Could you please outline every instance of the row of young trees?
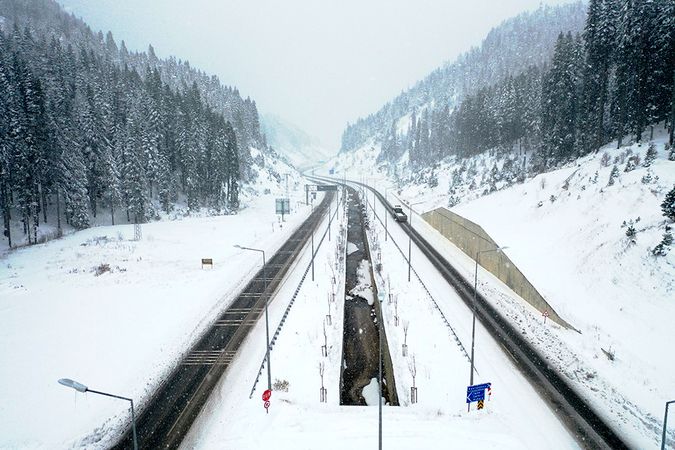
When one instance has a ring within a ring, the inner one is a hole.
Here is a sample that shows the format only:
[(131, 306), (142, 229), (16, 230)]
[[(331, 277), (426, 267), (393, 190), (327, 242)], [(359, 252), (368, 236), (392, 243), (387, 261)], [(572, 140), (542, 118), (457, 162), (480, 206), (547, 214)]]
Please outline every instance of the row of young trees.
[(429, 166), (441, 158), (452, 154), (465, 157), (493, 148), (509, 153), (515, 146), (519, 149), (535, 150), (532, 160), (533, 170), (542, 170), (594, 150), (613, 139), (621, 143), (623, 136), (633, 135), (636, 141), (642, 141), (649, 126), (664, 120), (672, 125), (675, 115), (675, 1), (625, 0), (591, 0), (583, 34), (559, 33), (552, 60), (546, 66), (532, 66), (517, 76), (508, 76), (500, 82), (465, 97), (459, 106), (450, 114), (447, 104), (432, 108), (425, 108), (419, 116), (413, 111), (407, 133), (398, 133), (395, 120), (383, 140), (380, 160), (394, 161), (407, 149), (412, 167)]
[[(127, 221), (142, 222), (156, 215), (156, 204), (168, 212), (179, 197), (184, 197), (190, 209), (205, 206), (221, 210), (237, 209), (240, 174), (240, 152), (234, 127), (207, 103), (197, 82), (174, 89), (162, 80), (159, 70), (148, 65), (142, 74), (90, 46), (63, 45), (59, 37), (15, 27), (8, 33), (0, 32), (0, 178), (0, 207), (2, 211), (5, 234), (11, 245), (10, 220), (20, 217), (30, 242), (37, 242), (40, 221), (53, 220), (60, 230), (62, 218), (75, 228), (85, 228), (105, 207), (114, 223), (116, 211), (125, 211)], [(48, 209), (56, 211), (48, 218)]]

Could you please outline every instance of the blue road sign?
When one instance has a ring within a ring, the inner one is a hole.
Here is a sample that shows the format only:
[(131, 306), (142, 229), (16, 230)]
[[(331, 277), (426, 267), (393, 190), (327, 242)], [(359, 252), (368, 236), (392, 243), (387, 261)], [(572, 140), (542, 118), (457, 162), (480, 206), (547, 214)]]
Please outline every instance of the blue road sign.
[(472, 391), (467, 393), (467, 403), (470, 403), (475, 402), (480, 400), (484, 400), (485, 396), (485, 391), (483, 390), (481, 391)]
[(485, 396), (485, 389), (491, 388), (491, 383), (486, 383), (478, 385), (467, 386), (467, 403), (475, 402), (480, 400), (484, 400)]

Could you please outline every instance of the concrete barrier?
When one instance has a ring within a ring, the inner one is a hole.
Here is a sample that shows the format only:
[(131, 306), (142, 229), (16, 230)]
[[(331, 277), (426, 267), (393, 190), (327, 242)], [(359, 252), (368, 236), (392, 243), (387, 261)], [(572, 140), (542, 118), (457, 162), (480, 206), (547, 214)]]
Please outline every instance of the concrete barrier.
[[(495, 249), (499, 246), (485, 231), (481, 226), (442, 207), (422, 214), (422, 218), (468, 256), (475, 260), (478, 252)], [(522, 298), (542, 313), (547, 311), (551, 320), (566, 328), (576, 330), (573, 326), (563, 319), (536, 289), (509, 258), (502, 252), (492, 252), (481, 253), (478, 261), (480, 265), (498, 278)]]

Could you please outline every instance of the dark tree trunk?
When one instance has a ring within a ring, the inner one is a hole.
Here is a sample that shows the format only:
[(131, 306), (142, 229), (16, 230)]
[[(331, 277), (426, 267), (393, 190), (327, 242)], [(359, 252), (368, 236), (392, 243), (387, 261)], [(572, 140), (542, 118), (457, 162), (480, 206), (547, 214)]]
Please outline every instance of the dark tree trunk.
[(56, 211), (57, 219), (57, 234), (60, 238), (62, 234), (61, 222), (60, 209), (60, 196), (59, 194), (60, 192), (57, 186), (56, 195), (56, 203), (57, 213)]
[(7, 186), (3, 184), (0, 188), (0, 198), (2, 209), (3, 215), (4, 235), (8, 240), (8, 244), (11, 249), (12, 245), (11, 233), (10, 224), (10, 204), (8, 190)]
[(670, 131), (670, 135), (669, 142), (671, 146), (675, 145), (674, 139), (675, 123), (675, 71), (674, 69), (673, 76), (672, 96), (671, 103), (671, 108)]
[(47, 195), (45, 189), (42, 189), (42, 186), (40, 186), (41, 202), (41, 207), (43, 214), (43, 223), (47, 223), (47, 213), (46, 209), (47, 205)]

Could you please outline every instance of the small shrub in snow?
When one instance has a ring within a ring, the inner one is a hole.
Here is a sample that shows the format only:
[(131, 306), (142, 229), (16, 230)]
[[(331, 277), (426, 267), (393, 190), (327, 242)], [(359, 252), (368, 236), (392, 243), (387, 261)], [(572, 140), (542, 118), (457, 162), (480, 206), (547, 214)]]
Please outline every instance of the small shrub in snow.
[(273, 390), (275, 391), (279, 391), (288, 392), (289, 386), (289, 382), (286, 380), (282, 380), (276, 379), (272, 386)]
[(636, 235), (636, 231), (633, 225), (629, 225), (627, 228), (626, 232), (626, 236), (631, 238), (635, 236)]
[(619, 171), (617, 166), (615, 165), (614, 164), (612, 171), (611, 171), (607, 186), (611, 186), (614, 185), (615, 180), (619, 175)]
[(626, 163), (626, 165), (624, 169), (624, 172), (629, 172), (635, 169), (640, 163), (640, 159), (639, 155), (634, 155), (629, 157)]
[(670, 231), (666, 231), (663, 236), (662, 241), (652, 250), (653, 256), (666, 256), (668, 252), (673, 241), (673, 237)]
[(110, 265), (106, 263), (102, 263), (94, 269), (94, 274), (95, 276), (99, 276), (103, 274), (103, 273), (110, 272)]
[(654, 143), (650, 141), (649, 145), (643, 164), (644, 167), (650, 167), (652, 163), (656, 160), (657, 156), (657, 151)]
[(644, 184), (650, 184), (653, 180), (653, 178), (650, 170), (648, 170), (647, 174), (646, 174), (641, 178), (641, 182)]
[(540, 186), (543, 191), (546, 187), (546, 180), (543, 176), (540, 181)]
[(628, 239), (628, 243), (631, 244), (635, 244), (636, 242), (636, 231), (633, 225), (632, 224), (627, 227), (626, 233), (625, 233)]
[(671, 147), (669, 153), (668, 159), (671, 161), (675, 161), (675, 147)]
[(555, 195), (551, 195), (549, 199), (551, 203), (554, 203), (556, 200), (557, 199)]
[(543, 205), (543, 201), (539, 201), (537, 205), (537, 207), (542, 207)]
[(608, 167), (611, 161), (611, 159), (610, 155), (606, 152), (602, 155), (600, 162), (603, 168), (604, 167)]
[(434, 188), (438, 186), (438, 179), (437, 175), (435, 171), (432, 171), (430, 176), (429, 177), (428, 182), (428, 186), (433, 189)]
[(448, 208), (451, 208), (455, 206), (460, 203), (460, 198), (455, 195), (451, 195), (448, 200)]
[(520, 184), (524, 183), (526, 179), (527, 175), (525, 171), (524, 170), (519, 172), (518, 173), (516, 176), (516, 182)]
[[(610, 346), (609, 350), (606, 350), (602, 348), (601, 349), (610, 361), (614, 361), (615, 359), (615, 352)], [(593, 375), (593, 379), (595, 376), (595, 372)]]

